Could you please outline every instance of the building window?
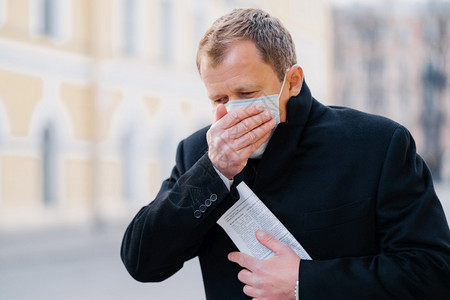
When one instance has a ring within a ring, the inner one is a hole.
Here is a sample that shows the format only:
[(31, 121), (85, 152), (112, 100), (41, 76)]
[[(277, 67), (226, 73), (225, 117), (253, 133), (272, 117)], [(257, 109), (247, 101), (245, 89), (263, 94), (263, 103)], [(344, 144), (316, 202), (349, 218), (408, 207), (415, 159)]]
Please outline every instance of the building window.
[(194, 22), (195, 45), (195, 49), (203, 36), (207, 26), (206, 19), (205, 5), (203, 1), (199, 0), (194, 1), (194, 14), (193, 18), (195, 23)]
[(42, 135), (42, 181), (43, 202), (45, 206), (53, 206), (56, 202), (56, 149), (55, 128), (52, 122), (45, 126)]
[(3, 26), (6, 20), (7, 2), (7, 0), (0, 0), (0, 27)]
[(31, 25), (32, 34), (36, 36), (43, 36), (48, 37), (56, 41), (64, 41), (68, 39), (70, 31), (71, 18), (70, 11), (70, 0), (31, 0), (30, 10), (31, 8)]
[(124, 54), (132, 55), (136, 52), (136, 30), (137, 26), (136, 17), (137, 13), (136, 8), (136, 0), (124, 0), (123, 9), (123, 35), (122, 37), (123, 41), (122, 48)]
[(162, 25), (161, 23), (162, 29), (162, 62), (167, 65), (172, 63), (173, 57), (173, 46), (172, 42), (173, 36), (172, 32), (173, 32), (172, 28), (173, 24), (173, 5), (172, 0), (162, 0), (162, 8), (161, 6), (162, 14)]
[(57, 16), (56, 11), (56, 0), (42, 0), (42, 4), (40, 8), (41, 9), (40, 13), (41, 17), (39, 27), (39, 32), (40, 34), (52, 37), (56, 36), (56, 20)]
[(130, 129), (122, 135), (121, 142), (122, 166), (123, 169), (122, 173), (123, 183), (123, 196), (128, 202), (132, 202), (136, 200), (136, 195), (137, 191), (136, 184), (137, 180), (136, 175), (137, 167), (136, 163), (137, 159), (136, 154), (136, 136), (133, 130)]
[(145, 32), (144, 25), (146, 22), (146, 1), (142, 0), (118, 0), (113, 2), (117, 4), (114, 14), (117, 18), (118, 22), (115, 22), (117, 37), (114, 38), (114, 46), (119, 51), (121, 55), (128, 56), (137, 56), (142, 54), (143, 50), (142, 48), (144, 41), (147, 37), (144, 33)]

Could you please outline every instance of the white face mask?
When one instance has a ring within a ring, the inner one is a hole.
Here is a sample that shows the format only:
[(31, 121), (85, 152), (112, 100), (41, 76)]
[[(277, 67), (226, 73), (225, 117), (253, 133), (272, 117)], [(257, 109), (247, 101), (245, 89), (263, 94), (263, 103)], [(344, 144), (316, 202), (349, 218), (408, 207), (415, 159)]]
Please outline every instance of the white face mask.
[[(277, 94), (266, 96), (248, 99), (238, 100), (231, 100), (226, 103), (225, 106), (228, 112), (234, 110), (238, 108), (245, 107), (254, 104), (261, 104), (264, 108), (266, 110), (272, 113), (277, 125), (281, 122), (280, 121), (279, 100), (284, 87), (286, 77), (284, 77), (282, 86), (279, 94)], [(274, 127), (269, 138), (257, 149), (250, 155), (250, 158), (261, 158), (273, 133), (275, 129)]]

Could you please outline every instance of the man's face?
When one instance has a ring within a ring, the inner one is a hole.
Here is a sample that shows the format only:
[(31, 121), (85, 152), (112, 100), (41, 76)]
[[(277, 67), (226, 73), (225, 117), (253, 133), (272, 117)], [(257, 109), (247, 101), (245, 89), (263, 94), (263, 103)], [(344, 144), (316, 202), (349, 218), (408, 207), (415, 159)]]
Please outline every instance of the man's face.
[(208, 96), (215, 108), (219, 104), (224, 104), (231, 100), (236, 100), (267, 96), (279, 93), (282, 83), (278, 78), (272, 67), (263, 61), (254, 43), (250, 41), (240, 41), (234, 43), (228, 50), (223, 61), (218, 66), (212, 67), (207, 56), (203, 56), (201, 63), (201, 76), (206, 88)]

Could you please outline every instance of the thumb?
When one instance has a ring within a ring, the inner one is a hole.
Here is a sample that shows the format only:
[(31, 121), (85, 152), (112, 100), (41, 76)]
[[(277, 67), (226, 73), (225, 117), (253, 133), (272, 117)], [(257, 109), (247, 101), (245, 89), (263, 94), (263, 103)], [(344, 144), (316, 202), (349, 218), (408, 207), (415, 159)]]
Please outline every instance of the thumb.
[(274, 255), (281, 254), (286, 249), (287, 245), (280, 241), (275, 238), (269, 234), (259, 229), (256, 233), (256, 237), (259, 242), (266, 247), (271, 250), (276, 254)]
[(224, 104), (219, 104), (216, 108), (215, 114), (215, 118), (214, 123), (221, 119), (223, 116), (227, 114), (227, 110)]

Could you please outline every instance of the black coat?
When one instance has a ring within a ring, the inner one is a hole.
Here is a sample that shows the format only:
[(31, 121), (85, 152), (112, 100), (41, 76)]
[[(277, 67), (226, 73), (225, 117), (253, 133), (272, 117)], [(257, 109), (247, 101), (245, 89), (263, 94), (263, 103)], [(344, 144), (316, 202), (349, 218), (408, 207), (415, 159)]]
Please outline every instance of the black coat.
[[(200, 261), (207, 299), (247, 299), (242, 290), (243, 284), (238, 281), (237, 274), (241, 268), (227, 260), (227, 253), (238, 250), (215, 221), (239, 198), (235, 187), (243, 179), (311, 255), (312, 261), (301, 260), (299, 274), (301, 299), (450, 299), (450, 232), (442, 207), (435, 193), (430, 172), (420, 156), (416, 153), (414, 141), (406, 129), (393, 121), (347, 108), (327, 107), (316, 101), (304, 82), (301, 94), (288, 100), (287, 121), (278, 125), (261, 160), (250, 160), (245, 169), (236, 176), (230, 193), (216, 173), (207, 155), (206, 128), (202, 129), (180, 143), (177, 152), (176, 164), (169, 179), (165, 180), (155, 200), (141, 210), (130, 224), (124, 236), (121, 253), (123, 262), (132, 276), (139, 281), (162, 281), (180, 269), (185, 261), (198, 255)], [(205, 200), (217, 199), (204, 207)]]

